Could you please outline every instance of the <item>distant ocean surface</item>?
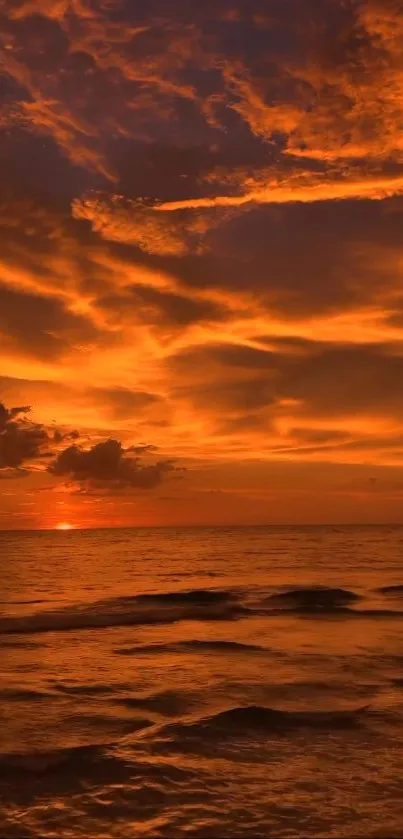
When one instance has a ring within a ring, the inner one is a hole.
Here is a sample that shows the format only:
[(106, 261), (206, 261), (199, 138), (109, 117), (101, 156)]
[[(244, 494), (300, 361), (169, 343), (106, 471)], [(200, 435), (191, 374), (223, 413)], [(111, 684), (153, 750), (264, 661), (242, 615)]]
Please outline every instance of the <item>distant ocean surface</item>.
[(5, 837), (211, 837), (386, 837), (403, 835), (403, 527), (312, 527), (196, 528), (0, 533), (0, 836)]

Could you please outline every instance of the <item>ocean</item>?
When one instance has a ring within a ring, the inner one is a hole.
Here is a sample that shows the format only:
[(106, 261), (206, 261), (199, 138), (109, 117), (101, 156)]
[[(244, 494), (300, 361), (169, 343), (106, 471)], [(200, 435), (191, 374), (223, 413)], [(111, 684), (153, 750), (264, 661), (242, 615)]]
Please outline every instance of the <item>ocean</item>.
[(0, 533), (0, 648), (1, 658), (0, 799), (0, 836), (5, 837), (244, 837), (396, 837), (403, 834), (403, 527), (302, 527), (176, 528)]

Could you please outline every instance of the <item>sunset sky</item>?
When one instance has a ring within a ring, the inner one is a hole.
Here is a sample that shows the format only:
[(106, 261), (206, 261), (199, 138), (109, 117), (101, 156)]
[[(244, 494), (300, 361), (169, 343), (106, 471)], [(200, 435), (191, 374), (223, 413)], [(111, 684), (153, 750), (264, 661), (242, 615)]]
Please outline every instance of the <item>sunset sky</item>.
[(4, 0), (0, 17), (1, 69), (0, 210), (0, 528), (45, 528), (68, 522), (76, 527), (133, 525), (352, 522), (403, 522), (403, 0), (28, 0)]

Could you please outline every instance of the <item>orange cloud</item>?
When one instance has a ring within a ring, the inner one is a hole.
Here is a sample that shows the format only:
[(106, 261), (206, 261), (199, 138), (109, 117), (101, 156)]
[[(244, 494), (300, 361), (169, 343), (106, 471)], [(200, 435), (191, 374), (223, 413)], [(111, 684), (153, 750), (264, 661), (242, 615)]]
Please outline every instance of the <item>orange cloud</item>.
[(104, 238), (113, 241), (136, 245), (147, 253), (171, 256), (181, 256), (189, 252), (197, 252), (201, 245), (202, 236), (209, 226), (202, 218), (191, 215), (181, 219), (179, 224), (157, 216), (152, 208), (142, 201), (134, 201), (115, 194), (111, 195), (96, 195), (74, 200), (72, 207), (72, 213), (75, 218), (89, 220), (92, 224), (92, 228)]
[(168, 202), (156, 206), (155, 210), (160, 212), (173, 211), (190, 208), (237, 207), (252, 203), (264, 204), (309, 203), (329, 201), (366, 199), (375, 200), (383, 200), (389, 197), (403, 194), (403, 176), (393, 177), (370, 177), (357, 180), (343, 180), (300, 186), (273, 183), (268, 185), (263, 189), (252, 190), (243, 195), (231, 196), (222, 195), (211, 197)]

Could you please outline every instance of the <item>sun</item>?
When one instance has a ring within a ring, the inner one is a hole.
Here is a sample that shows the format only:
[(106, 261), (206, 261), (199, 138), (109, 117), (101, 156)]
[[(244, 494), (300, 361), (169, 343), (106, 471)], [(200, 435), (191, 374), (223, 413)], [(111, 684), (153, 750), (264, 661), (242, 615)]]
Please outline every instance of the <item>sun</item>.
[(74, 525), (71, 524), (66, 522), (63, 522), (56, 525), (55, 529), (62, 531), (66, 531), (74, 529)]

